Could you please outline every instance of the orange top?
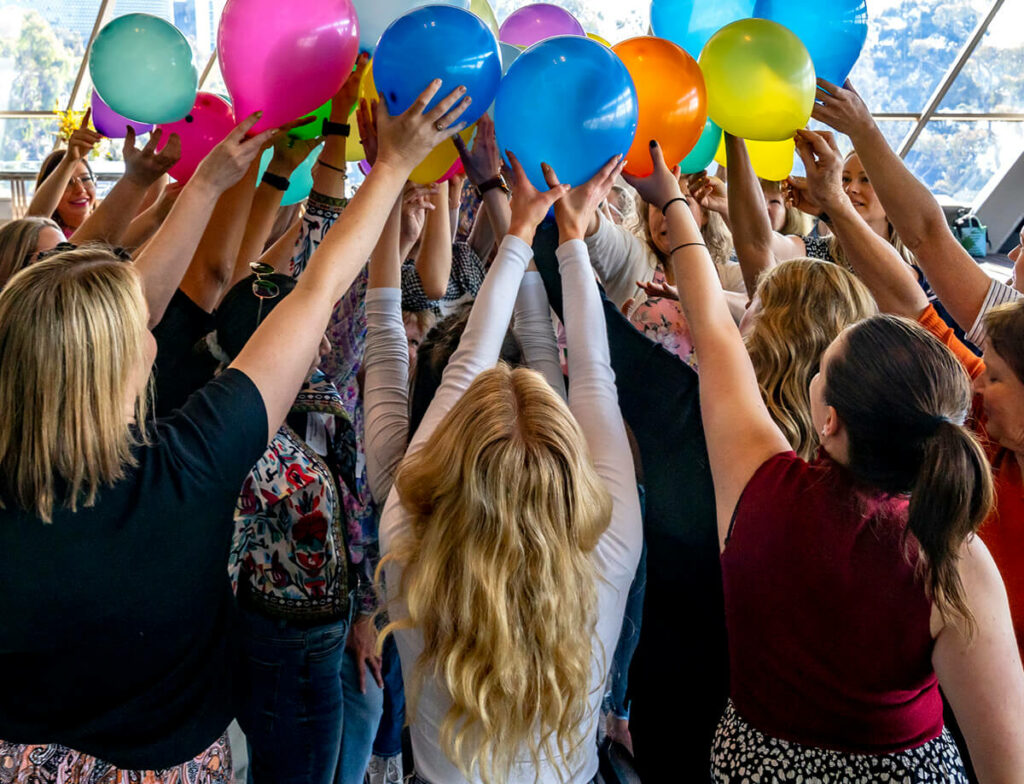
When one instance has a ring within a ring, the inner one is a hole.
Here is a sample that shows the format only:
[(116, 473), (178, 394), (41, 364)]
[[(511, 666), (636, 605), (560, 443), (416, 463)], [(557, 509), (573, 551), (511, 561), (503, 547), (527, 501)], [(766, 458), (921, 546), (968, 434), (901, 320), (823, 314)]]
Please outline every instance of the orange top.
[[(971, 425), (981, 440), (992, 465), (996, 499), (996, 507), (980, 528), (979, 534), (991, 553), (1001, 573), (1008, 595), (1013, 623), (1020, 651), (1024, 659), (1024, 481), (1020, 465), (1012, 451), (997, 444), (988, 437), (981, 395), (976, 395), (973, 402)], [(973, 380), (986, 370), (984, 361), (967, 348), (939, 316), (930, 304), (919, 317), (918, 322), (953, 351)]]

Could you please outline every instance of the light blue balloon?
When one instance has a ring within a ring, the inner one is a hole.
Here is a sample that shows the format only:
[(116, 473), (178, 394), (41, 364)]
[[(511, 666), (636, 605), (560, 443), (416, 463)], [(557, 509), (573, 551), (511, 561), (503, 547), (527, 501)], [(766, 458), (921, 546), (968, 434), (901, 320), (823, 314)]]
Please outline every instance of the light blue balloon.
[(506, 74), (511, 66), (518, 58), (522, 53), (522, 49), (514, 45), (503, 42), (499, 43), (502, 66), (502, 75)]
[(691, 151), (679, 165), (683, 174), (693, 174), (705, 170), (712, 162), (720, 144), (722, 136), (722, 129), (709, 119), (706, 122), (705, 126), (697, 143)]
[(495, 106), (495, 122), (499, 149), (509, 150), (518, 157), (533, 185), (539, 189), (548, 190), (540, 165), (543, 161), (552, 166), (562, 183), (578, 185), (587, 181), (614, 155), (627, 153), (631, 145), (638, 125), (638, 103), (635, 85), (624, 64), (610, 49), (591, 39), (574, 36), (559, 36), (539, 42), (521, 54), (501, 82)]
[[(289, 179), (290, 184), (282, 199), (281, 206), (289, 206), (300, 202), (308, 196), (313, 186), (313, 180), (312, 169), (323, 148), (322, 144), (311, 152), (307, 158), (299, 165), (291, 175)], [(262, 154), (257, 181), (261, 180), (273, 156), (273, 149), (268, 149)]]
[(449, 5), (468, 11), (470, 7), (470, 0), (352, 0), (359, 20), (360, 39), (359, 50), (374, 54), (380, 38), (388, 27), (397, 19), (412, 10), (427, 5)]
[(859, 56), (866, 40), (868, 24), (867, 0), (757, 0), (754, 12), (755, 16), (777, 22), (788, 28), (799, 37), (810, 53), (817, 76), (837, 85), (843, 85)]
[(381, 38), (373, 62), (373, 80), (378, 91), (385, 99), (393, 116), (406, 111), (435, 78), (442, 78), (442, 85), (426, 108), (431, 109), (459, 85), (464, 86), (473, 103), (458, 119), (470, 126), (484, 113), (495, 97), (501, 77), (501, 61), (497, 41), (493, 33), (481, 19), (467, 10), (441, 5), (432, 5), (413, 10), (390, 25)]
[(167, 21), (149, 14), (133, 13), (113, 19), (99, 32), (90, 51), (89, 68), (95, 90), (112, 110), (128, 119), (147, 124), (167, 124), (183, 119), (190, 111), (197, 96), (198, 78), (191, 48), (183, 34)]
[(651, 25), (654, 35), (675, 42), (697, 60), (704, 46), (714, 33), (728, 24), (753, 15), (755, 0), (651, 0)]

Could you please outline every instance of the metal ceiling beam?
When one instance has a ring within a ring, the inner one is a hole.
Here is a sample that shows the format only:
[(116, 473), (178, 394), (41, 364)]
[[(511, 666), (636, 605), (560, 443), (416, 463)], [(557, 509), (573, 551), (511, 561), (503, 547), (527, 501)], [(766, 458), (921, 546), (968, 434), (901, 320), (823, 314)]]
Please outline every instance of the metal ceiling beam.
[[(957, 122), (990, 121), (1019, 122), (1024, 121), (1024, 113), (1002, 112), (934, 112), (929, 121), (950, 121)], [(872, 115), (878, 121), (909, 121), (916, 122), (921, 119), (922, 114), (906, 113), (893, 113), (879, 112)]]
[(100, 30), (106, 25), (113, 13), (116, 0), (101, 0), (93, 28), (81, 59), (80, 65), (66, 108), (67, 112), (74, 108), (78, 93), (83, 82), (88, 63), (91, 47)]
[(964, 45), (959, 54), (929, 99), (915, 125), (904, 139), (898, 150), (899, 157), (904, 158), (920, 135), (954, 82), (981, 41), (992, 20), (1004, 4), (1005, 0), (994, 0), (987, 14), (976, 27), (972, 35)]

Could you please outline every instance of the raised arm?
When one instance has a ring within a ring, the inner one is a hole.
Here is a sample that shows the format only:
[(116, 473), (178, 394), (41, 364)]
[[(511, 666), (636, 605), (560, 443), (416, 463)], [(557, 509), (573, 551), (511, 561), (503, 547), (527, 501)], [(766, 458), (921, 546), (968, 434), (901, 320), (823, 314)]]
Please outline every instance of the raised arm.
[(971, 328), (989, 290), (990, 280), (951, 233), (941, 207), (928, 189), (908, 170), (903, 161), (889, 146), (863, 101), (848, 81), (843, 89), (819, 78), (817, 98), (812, 117), (849, 136), (889, 220), (902, 240), (914, 255), (939, 299), (962, 328)]
[(764, 404), (754, 371), (742, 339), (724, 298), (716, 270), (690, 212), (681, 201), (668, 202), (682, 197), (677, 175), (666, 167), (660, 146), (651, 141), (651, 154), (655, 169), (650, 178), (626, 178), (651, 203), (665, 206), (669, 235), (674, 251), (672, 258), (682, 308), (689, 324), (700, 363), (701, 409), (715, 489), (720, 545), (724, 547), (732, 515), (746, 485), (758, 467), (773, 455), (790, 450), (790, 445), (771, 418)]
[(432, 148), (465, 126), (457, 120), (471, 101), (460, 86), (429, 111), (424, 111), (440, 87), (441, 80), (435, 79), (404, 114), (391, 118), (385, 107), (381, 107), (378, 122), (380, 148), (374, 168), (349, 204), (338, 222), (316, 250), (293, 292), (274, 308), (231, 365), (246, 373), (259, 389), (267, 409), (269, 432), (273, 433), (284, 419), (314, 358), (336, 302), (351, 285), (376, 244), (393, 205), (410, 173)]
[(86, 158), (96, 144), (103, 139), (102, 135), (88, 128), (92, 109), (87, 109), (80, 125), (72, 134), (68, 142), (68, 148), (59, 164), (36, 188), (27, 210), (26, 216), (52, 217), (68, 185), (78, 163)]
[(135, 145), (135, 134), (129, 125), (123, 148), (125, 173), (92, 213), (72, 235), (69, 241), (79, 245), (91, 242), (100, 242), (112, 245), (121, 244), (150, 187), (162, 177), (180, 157), (181, 150), (179, 137), (173, 133), (161, 152), (156, 152), (163, 134), (160, 129), (153, 131), (147, 144), (140, 151)]
[(478, 122), (472, 149), (468, 149), (460, 137), (454, 139), (469, 181), (478, 191), (483, 187), (482, 202), (469, 242), (480, 258), (486, 258), (495, 242), (500, 242), (508, 232), (511, 214), (506, 192), (499, 186), (501, 173), (501, 158), (498, 150), (493, 120), (485, 113)]
[(744, 285), (750, 299), (754, 296), (760, 276), (777, 262), (774, 245), (775, 233), (772, 228), (765, 204), (763, 191), (753, 169), (745, 143), (742, 139), (725, 134), (729, 177), (728, 198), (730, 214), (735, 217), (732, 230), (734, 246), (743, 275)]
[[(610, 190), (622, 168), (621, 156), (615, 156), (590, 181), (571, 190), (555, 206), (560, 245), (556, 253), (564, 291), (563, 305), (568, 348), (569, 406), (585, 436), (597, 471), (606, 484), (613, 498), (612, 521), (598, 545), (598, 557), (604, 561), (604, 577), (628, 579), (633, 575), (642, 545), (641, 517), (634, 465), (619, 405), (614, 375), (611, 368), (604, 311), (583, 238), (591, 218)], [(544, 172), (549, 185), (558, 186), (557, 174), (545, 165)]]
[(510, 231), (504, 240), (481, 288), (478, 293), (461, 339), (442, 376), (442, 382), (413, 437), (409, 449), (414, 450), (427, 440), (437, 425), (481, 372), (495, 365), (513, 312), (515, 298), (532, 254), (531, 244), (537, 227), (549, 209), (568, 189), (561, 185), (542, 193), (537, 191), (522, 172), (514, 156), (509, 154), (519, 175), (511, 206), (512, 218)]
[(426, 212), (421, 239), (415, 262), (415, 267), (425, 294), (429, 300), (438, 300), (444, 297), (452, 269), (452, 242), (450, 220), (450, 214), (448, 210), (448, 182), (437, 184), (429, 195), (423, 195), (430, 206)]
[(938, 632), (931, 658), (944, 694), (948, 699), (967, 742), (972, 762), (979, 781), (985, 784), (1009, 784), (1019, 782), (1024, 766), (1024, 737), (1020, 729), (1024, 721), (1024, 673), (1014, 635), (1006, 592), (995, 563), (980, 538), (973, 537), (963, 546), (958, 568), (966, 599), (975, 618), (976, 628), (973, 637), (966, 634), (962, 627), (948, 624)]
[(827, 132), (797, 131), (796, 149), (804, 163), (807, 174), (807, 187), (811, 196), (831, 217), (833, 230), (856, 274), (871, 291), (881, 311), (916, 319), (928, 305), (928, 299), (919, 285), (913, 272), (892, 245), (873, 231), (856, 210), (843, 190), (842, 175), (843, 161), (833, 135)]
[(145, 243), (149, 241), (168, 216), (170, 211), (184, 187), (181, 183), (174, 182), (166, 185), (162, 190), (157, 200), (134, 218), (122, 238), (121, 243), (124, 247), (130, 250), (140, 249)]
[(543, 281), (532, 260), (520, 286), (514, 309), (513, 331), (521, 346), (526, 366), (539, 372), (560, 397), (566, 400), (565, 384), (552, 322), (550, 308)]
[(391, 488), (397, 468), (407, 450), (409, 433), (409, 348), (402, 318), (402, 300), (399, 244), (401, 205), (396, 201), (369, 263), (369, 280), (366, 299), (367, 334), (363, 366), (365, 375), (364, 398), (367, 475), (372, 495), (379, 504), (383, 505)]
[(150, 312), (150, 327), (160, 322), (167, 304), (179, 286), (194, 255), (217, 201), (226, 190), (239, 182), (254, 160), (264, 142), (273, 134), (272, 129), (247, 140), (245, 135), (258, 119), (258, 114), (254, 114), (241, 123), (201, 162), (196, 172), (185, 186), (162, 226), (139, 254), (135, 263), (141, 277)]

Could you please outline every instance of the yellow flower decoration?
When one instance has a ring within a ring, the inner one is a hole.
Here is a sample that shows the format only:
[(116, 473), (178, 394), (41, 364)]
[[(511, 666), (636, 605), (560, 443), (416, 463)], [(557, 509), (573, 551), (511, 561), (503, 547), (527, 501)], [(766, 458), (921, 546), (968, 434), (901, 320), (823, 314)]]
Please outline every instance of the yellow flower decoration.
[[(59, 105), (55, 104), (54, 112), (58, 119), (58, 137), (62, 142), (68, 142), (73, 132), (79, 128), (85, 113), (84, 111), (69, 110), (65, 111), (60, 109)], [(91, 121), (89, 127), (92, 127)]]

